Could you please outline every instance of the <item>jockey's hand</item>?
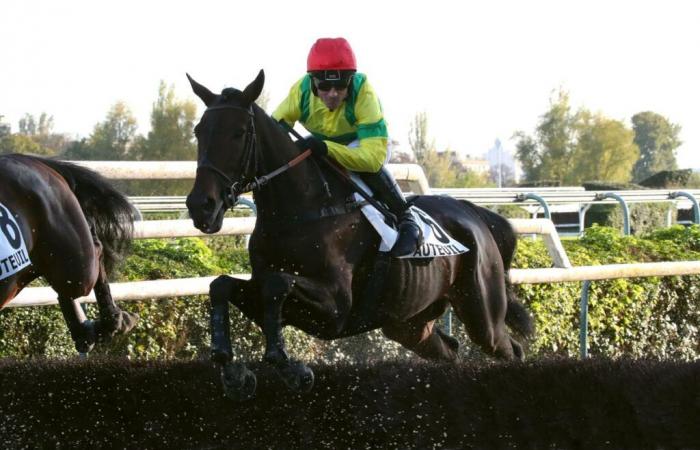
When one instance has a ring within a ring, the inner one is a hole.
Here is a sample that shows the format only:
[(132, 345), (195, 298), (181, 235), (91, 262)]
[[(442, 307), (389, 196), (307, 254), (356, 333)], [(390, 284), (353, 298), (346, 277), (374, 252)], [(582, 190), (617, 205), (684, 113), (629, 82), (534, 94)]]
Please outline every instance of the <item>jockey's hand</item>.
[(328, 153), (328, 148), (326, 143), (322, 140), (316, 138), (312, 136), (309, 136), (294, 142), (301, 151), (308, 149), (310, 149), (315, 156), (326, 156)]

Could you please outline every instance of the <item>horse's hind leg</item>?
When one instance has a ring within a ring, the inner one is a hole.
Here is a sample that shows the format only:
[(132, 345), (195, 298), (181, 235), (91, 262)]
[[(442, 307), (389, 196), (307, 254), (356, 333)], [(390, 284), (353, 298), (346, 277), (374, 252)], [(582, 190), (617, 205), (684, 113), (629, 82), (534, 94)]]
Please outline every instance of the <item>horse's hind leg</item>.
[(138, 320), (138, 315), (121, 310), (112, 298), (111, 291), (102, 259), (102, 245), (95, 234), (94, 230), (91, 226), (92, 235), (95, 249), (95, 255), (98, 274), (93, 288), (95, 293), (99, 314), (99, 319), (95, 324), (95, 329), (98, 341), (109, 341), (115, 334), (126, 334), (135, 326)]
[(95, 322), (95, 330), (97, 335), (97, 339), (102, 342), (108, 341), (114, 336), (118, 334), (126, 334), (135, 326), (139, 318), (137, 314), (127, 312), (122, 310), (117, 306), (112, 297), (110, 288), (106, 278), (106, 272), (100, 263), (100, 271), (94, 287), (99, 313), (99, 320)]
[(523, 359), (523, 352), (521, 346), (509, 336), (505, 323), (505, 319), (507, 308), (507, 297), (504, 274), (500, 260), (487, 264), (483, 261), (479, 261), (476, 251), (467, 253), (464, 257), (473, 259), (467, 264), (474, 270), (465, 270), (463, 275), (470, 278), (462, 281), (461, 289), (455, 290), (450, 296), (450, 301), (457, 316), (464, 324), (471, 340), (484, 350), (488, 354), (501, 359), (510, 360), (515, 358)]
[(410, 321), (403, 323), (397, 323), (385, 326), (382, 330), (386, 337), (395, 341), (424, 358), (431, 360), (453, 361), (457, 359), (458, 341), (454, 338), (444, 333), (439, 328), (434, 326), (435, 320), (427, 322), (413, 323)]
[(77, 351), (81, 354), (86, 354), (93, 348), (96, 341), (96, 337), (94, 324), (86, 318), (81, 306), (74, 298), (59, 294), (58, 301), (63, 316), (75, 345)]

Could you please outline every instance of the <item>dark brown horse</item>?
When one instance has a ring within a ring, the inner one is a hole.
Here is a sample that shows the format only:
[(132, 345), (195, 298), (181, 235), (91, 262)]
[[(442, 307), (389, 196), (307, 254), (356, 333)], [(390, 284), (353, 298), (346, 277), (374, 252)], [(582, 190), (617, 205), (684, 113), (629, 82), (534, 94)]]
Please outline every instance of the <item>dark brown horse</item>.
[(289, 324), (321, 339), (335, 339), (381, 327), (385, 335), (427, 359), (456, 360), (458, 343), (433, 324), (451, 304), (473, 341), (489, 354), (504, 359), (523, 358), (522, 346), (508, 334), (506, 323), (519, 334), (527, 337), (532, 331), (532, 320), (507, 287), (506, 276), (516, 246), (516, 237), (506, 218), (471, 203), (442, 196), (417, 196), (411, 201), (438, 222), (452, 236), (470, 249), (461, 255), (423, 259), (393, 259), (385, 271), (383, 289), (376, 290), (377, 280), (379, 237), (358, 208), (347, 200), (352, 193), (348, 185), (311, 157), (272, 179), (268, 175), (301, 154), (285, 130), (254, 103), (264, 86), (263, 71), (242, 92), (228, 87), (218, 96), (190, 78), (191, 87), (207, 108), (195, 129), (198, 142), (198, 170), (187, 204), (195, 226), (208, 234), (220, 230), (224, 213), (245, 190), (252, 190), (257, 208), (257, 222), (248, 247), (253, 272), (250, 281), (221, 276), (210, 285), (213, 359), (223, 364), (222, 377), (226, 394), (241, 400), (253, 395), (256, 377), (241, 363), (233, 364), (228, 321), (229, 301), (261, 327), (266, 339), (265, 360), (273, 365), (287, 385), (298, 392), (310, 389), (314, 381), (311, 369), (287, 356), (281, 328)]
[[(0, 156), (0, 243), (11, 250), (3, 264), (3, 275), (0, 281), (0, 308), (9, 302), (32, 280), (43, 276), (57, 293), (60, 307), (78, 351), (85, 354), (99, 341), (107, 340), (117, 333), (127, 333), (135, 324), (138, 317), (120, 309), (112, 299), (108, 283), (108, 275), (131, 241), (133, 230), (133, 210), (128, 200), (98, 174), (88, 169), (70, 163), (25, 155), (14, 154)], [(94, 321), (87, 320), (76, 298), (87, 295), (94, 289), (99, 311), (99, 319)]]

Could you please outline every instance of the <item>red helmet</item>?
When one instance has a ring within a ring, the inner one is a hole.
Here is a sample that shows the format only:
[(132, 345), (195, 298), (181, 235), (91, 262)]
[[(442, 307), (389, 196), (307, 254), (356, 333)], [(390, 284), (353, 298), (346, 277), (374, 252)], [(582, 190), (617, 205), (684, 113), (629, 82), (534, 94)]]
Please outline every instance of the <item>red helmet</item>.
[(313, 45), (309, 53), (307, 60), (307, 72), (328, 71), (356, 71), (356, 59), (353, 51), (346, 39), (340, 37), (338, 38), (319, 38)]

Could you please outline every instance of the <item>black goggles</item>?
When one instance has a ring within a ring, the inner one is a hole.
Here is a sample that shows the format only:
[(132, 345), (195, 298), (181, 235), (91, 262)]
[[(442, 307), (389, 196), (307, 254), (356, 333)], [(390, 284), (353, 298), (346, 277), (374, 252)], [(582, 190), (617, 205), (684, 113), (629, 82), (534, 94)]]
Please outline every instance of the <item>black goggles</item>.
[(318, 90), (326, 92), (334, 89), (338, 91), (343, 90), (348, 88), (352, 77), (348, 78), (335, 80), (320, 80), (314, 77), (314, 82), (315, 86)]

